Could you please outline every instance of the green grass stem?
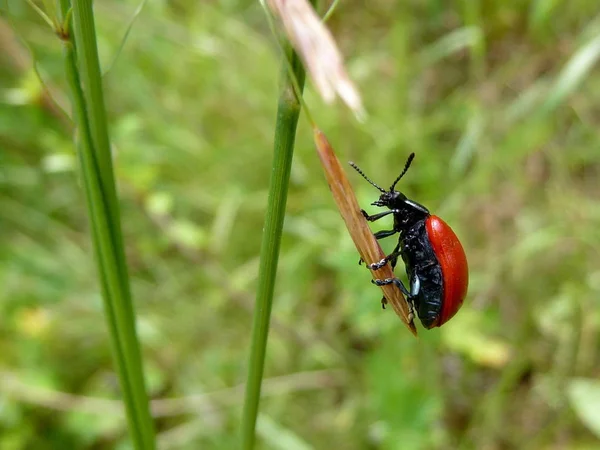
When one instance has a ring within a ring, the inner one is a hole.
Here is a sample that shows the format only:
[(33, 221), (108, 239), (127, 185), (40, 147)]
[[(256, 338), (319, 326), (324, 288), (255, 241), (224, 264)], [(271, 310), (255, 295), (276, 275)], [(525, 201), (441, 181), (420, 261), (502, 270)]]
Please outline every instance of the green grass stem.
[[(73, 116), (79, 132), (77, 146), (89, 217), (93, 242), (112, 349), (118, 372), (132, 440), (136, 449), (151, 450), (155, 448), (154, 431), (144, 381), (141, 355), (136, 333), (135, 320), (120, 222), (120, 217), (110, 150), (110, 145), (95, 34), (95, 29), (91, 1), (73, 1), (73, 33), (65, 34), (64, 56), (65, 72), (70, 89), (73, 108)], [(61, 22), (65, 22), (70, 6), (68, 0), (61, 0)]]
[[(261, 247), (258, 286), (254, 311), (250, 357), (242, 422), (242, 449), (253, 450), (255, 442), (255, 430), (259, 405), (271, 311), (285, 211), (296, 131), (301, 108), (301, 104), (295, 93), (294, 86), (287, 69), (287, 63), (284, 59), (281, 70), (282, 88), (279, 100), (275, 127), (273, 169), (271, 175), (267, 209)], [(304, 87), (305, 71), (297, 54), (290, 50), (284, 57), (288, 58), (292, 65), (294, 75), (300, 88)]]

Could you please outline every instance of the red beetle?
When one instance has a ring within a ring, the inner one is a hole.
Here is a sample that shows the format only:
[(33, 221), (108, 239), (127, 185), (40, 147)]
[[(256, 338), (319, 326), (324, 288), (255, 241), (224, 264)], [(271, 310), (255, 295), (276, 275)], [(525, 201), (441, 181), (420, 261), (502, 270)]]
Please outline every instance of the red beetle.
[[(365, 179), (382, 193), (379, 199), (371, 204), (376, 206), (389, 208), (389, 210), (370, 216), (364, 210), (360, 211), (368, 221), (375, 221), (390, 214), (394, 216), (394, 225), (392, 230), (383, 230), (374, 234), (378, 240), (399, 233), (399, 241), (393, 252), (380, 261), (370, 265), (370, 269), (379, 269), (389, 262), (394, 270), (399, 255), (404, 262), (410, 286), (409, 291), (400, 279), (396, 278), (373, 280), (376, 285), (394, 284), (399, 287), (407, 298), (410, 308), (415, 310), (424, 327), (428, 329), (442, 325), (452, 318), (460, 308), (466, 296), (468, 285), (468, 266), (464, 249), (452, 229), (440, 218), (430, 214), (425, 207), (410, 199), (400, 192), (394, 190), (395, 186), (407, 171), (414, 157), (414, 152), (409, 157), (402, 172), (387, 191), (378, 186), (363, 173), (354, 163), (350, 163)], [(382, 304), (387, 303), (384, 297)]]

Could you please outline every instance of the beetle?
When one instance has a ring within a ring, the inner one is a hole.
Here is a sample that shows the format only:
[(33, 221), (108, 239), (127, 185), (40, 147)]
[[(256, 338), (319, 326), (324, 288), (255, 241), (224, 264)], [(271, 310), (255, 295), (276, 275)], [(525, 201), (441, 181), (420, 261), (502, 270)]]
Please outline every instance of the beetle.
[[(398, 243), (393, 252), (380, 261), (369, 265), (372, 270), (377, 270), (389, 262), (393, 271), (400, 256), (403, 260), (410, 287), (408, 290), (399, 278), (375, 279), (373, 283), (379, 286), (390, 284), (396, 285), (406, 297), (411, 312), (415, 310), (424, 327), (428, 329), (441, 326), (453, 317), (460, 308), (466, 296), (468, 287), (468, 265), (464, 250), (458, 238), (449, 225), (440, 218), (431, 214), (426, 207), (408, 198), (402, 193), (395, 190), (397, 184), (407, 172), (416, 154), (411, 153), (402, 172), (387, 191), (376, 184), (354, 163), (349, 163), (362, 177), (381, 192), (379, 199), (371, 204), (380, 207), (388, 207), (387, 211), (372, 215), (360, 210), (367, 221), (374, 222), (391, 214), (394, 220), (392, 230), (380, 230), (373, 235), (379, 240), (399, 233)], [(381, 302), (384, 308), (387, 301), (384, 297)]]

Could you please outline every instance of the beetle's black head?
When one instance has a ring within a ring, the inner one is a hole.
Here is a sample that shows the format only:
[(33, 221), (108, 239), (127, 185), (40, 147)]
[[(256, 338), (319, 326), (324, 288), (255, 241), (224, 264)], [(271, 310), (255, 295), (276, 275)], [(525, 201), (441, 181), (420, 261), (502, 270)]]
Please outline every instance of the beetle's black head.
[(386, 191), (381, 194), (378, 200), (372, 203), (372, 205), (380, 207), (387, 207), (390, 209), (396, 209), (402, 207), (407, 199), (405, 195), (400, 192), (396, 191)]
[(409, 199), (402, 193), (395, 190), (395, 186), (406, 173), (410, 166), (415, 155), (411, 153), (401, 174), (396, 179), (389, 189), (385, 190), (376, 184), (365, 175), (353, 162), (349, 164), (362, 175), (368, 182), (379, 190), (381, 194), (378, 200), (371, 204), (379, 207), (386, 207), (392, 210), (398, 210), (394, 215), (395, 228), (399, 230), (411, 227), (416, 221), (421, 220), (429, 214), (429, 211), (423, 206)]
[(387, 207), (390, 209), (401, 209), (406, 206), (407, 198), (403, 193), (395, 190), (395, 186), (408, 170), (414, 158), (415, 154), (411, 153), (408, 158), (404, 168), (402, 172), (387, 191), (376, 184), (361, 171), (355, 164), (351, 162), (350, 165), (364, 178), (372, 185), (379, 190), (381, 194), (378, 200), (372, 203), (372, 205), (382, 207)]

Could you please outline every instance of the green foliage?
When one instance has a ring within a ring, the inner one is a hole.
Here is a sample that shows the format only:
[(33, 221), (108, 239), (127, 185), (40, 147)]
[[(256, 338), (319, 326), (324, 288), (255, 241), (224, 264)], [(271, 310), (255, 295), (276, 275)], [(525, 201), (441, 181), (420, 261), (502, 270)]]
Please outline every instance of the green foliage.
[[(379, 291), (370, 284), (330, 196), (314, 151), (309, 127), (301, 118), (292, 168), (257, 435), (262, 448), (424, 449), (527, 448), (593, 448), (598, 445), (596, 413), (590, 402), (597, 395), (598, 339), (600, 324), (600, 160), (597, 110), (600, 82), (596, 65), (600, 27), (596, 1), (495, 1), (483, 2), (371, 2), (367, 6), (342, 1), (329, 22), (363, 94), (370, 119), (359, 125), (343, 107), (322, 105), (308, 80), (306, 97), (316, 120), (343, 159), (353, 160), (383, 185), (397, 176), (409, 150), (418, 155), (401, 188), (450, 223), (465, 245), (470, 265), (470, 290), (466, 305), (449, 324), (413, 339), (391, 311), (380, 311)], [(120, 48), (138, 2), (95, 2), (101, 66), (110, 69), (104, 80), (124, 234), (141, 341), (162, 449), (235, 449), (241, 413), (260, 245), (269, 176), (279, 68), (277, 51), (258, 2), (182, 2), (147, 2)], [(68, 106), (59, 41), (32, 9), (11, 1), (1, 6), (0, 62), (0, 448), (124, 448), (127, 438), (116, 382), (93, 261), (81, 184), (75, 169), (71, 127), (60, 111)], [(360, 204), (368, 205), (378, 193), (356, 178)], [(44, 96), (29, 57), (53, 96)]]
[(597, 380), (581, 379), (574, 378), (570, 383), (568, 387), (568, 394), (575, 411), (586, 425), (600, 438), (600, 414), (597, 407), (600, 402), (600, 385)]

